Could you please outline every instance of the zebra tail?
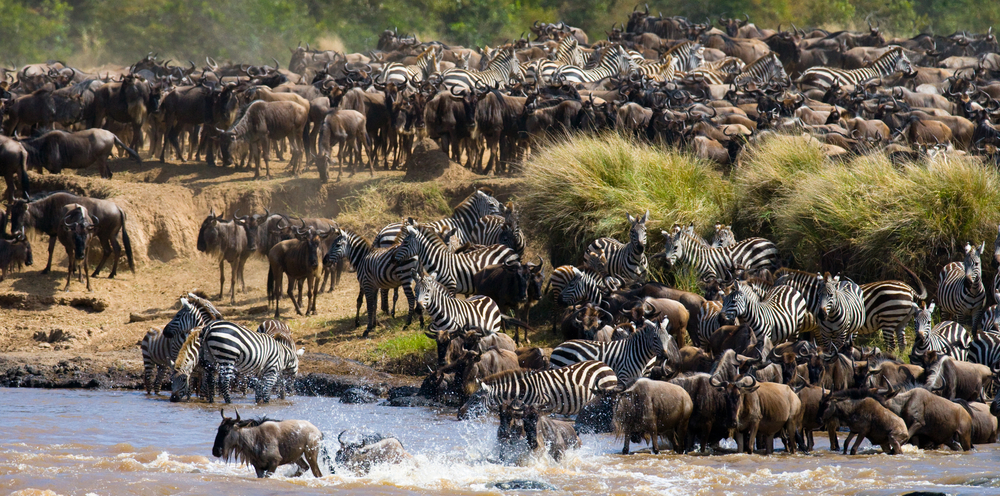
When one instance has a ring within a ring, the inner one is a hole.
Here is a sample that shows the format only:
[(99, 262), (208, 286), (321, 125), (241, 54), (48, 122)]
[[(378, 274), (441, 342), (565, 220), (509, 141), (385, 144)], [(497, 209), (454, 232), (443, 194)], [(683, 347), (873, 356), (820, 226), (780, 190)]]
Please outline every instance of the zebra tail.
[(510, 326), (514, 326), (519, 327), (526, 330), (532, 330), (530, 326), (526, 323), (518, 319), (501, 314), (501, 319), (505, 325)]
[(905, 266), (902, 266), (903, 270), (915, 281), (920, 290), (920, 293), (916, 295), (916, 299), (922, 300), (926, 299), (928, 295), (927, 289), (926, 288), (919, 277), (911, 270)]
[(130, 239), (127, 233), (126, 224), (126, 215), (124, 211), (119, 209), (121, 221), (122, 239), (130, 271), (135, 274), (134, 259)]

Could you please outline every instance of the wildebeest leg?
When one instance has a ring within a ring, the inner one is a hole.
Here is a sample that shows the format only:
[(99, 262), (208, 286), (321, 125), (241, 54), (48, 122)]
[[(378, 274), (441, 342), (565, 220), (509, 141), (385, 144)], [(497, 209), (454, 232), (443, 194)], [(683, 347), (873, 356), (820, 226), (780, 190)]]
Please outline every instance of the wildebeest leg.
[(89, 264), (88, 260), (89, 256), (89, 249), (86, 248), (84, 258), (82, 261), (78, 277), (82, 274), (86, 281), (86, 287), (88, 291), (91, 291), (89, 268)]
[(301, 285), (299, 285), (299, 298), (300, 299), (296, 300), (294, 294), (294, 285), (291, 275), (289, 277), (290, 282), (287, 293), (288, 298), (292, 300), (295, 310), (298, 315), (302, 315), (301, 306), (300, 304), (302, 289)]
[(275, 301), (275, 314), (274, 318), (278, 319), (280, 315), (280, 297), (282, 293), (282, 285), (283, 271), (277, 271), (276, 273), (272, 269), (273, 277), (272, 293)]
[(310, 309), (311, 315), (316, 315), (316, 303), (318, 296), (321, 280), (314, 274), (309, 278), (310, 282)]
[[(271, 179), (271, 176), (269, 170), (270, 140), (264, 139), (262, 144), (263, 150), (262, 154), (265, 165), (266, 175), (266, 179)], [(281, 160), (280, 156), (278, 160)]]
[(65, 285), (64, 291), (68, 292), (69, 290), (72, 275), (75, 269), (75, 264), (76, 260), (74, 255), (68, 248), (67, 253), (68, 258), (67, 277), (66, 287)]
[(237, 274), (240, 280), (242, 294), (247, 292), (244, 277), (244, 270), (246, 261), (248, 257), (241, 257), (239, 260), (239, 266), (237, 272)]
[[(855, 442), (851, 450), (851, 455), (856, 455), (859, 446), (863, 440), (864, 440), (868, 433), (867, 431), (860, 431), (857, 435)], [(845, 450), (847, 444), (845, 441)]]
[(857, 434), (856, 432), (852, 431), (850, 431), (844, 443), (843, 454), (846, 455), (851, 441)]
[(224, 273), (224, 265), (225, 261), (224, 258), (220, 258), (219, 262), (220, 280), (220, 291), (219, 295), (217, 299), (220, 300), (223, 298), (224, 292), (224, 280), (225, 282)]
[(41, 272), (42, 275), (50, 273), (53, 256), (54, 249), (57, 238), (52, 234), (49, 239), (48, 254), (48, 261), (46, 266)]
[[(102, 249), (102, 257), (92, 275), (93, 277), (97, 277), (99, 273), (103, 268), (107, 260), (111, 257), (112, 249), (112, 244), (110, 240), (103, 237), (99, 237)], [(117, 257), (120, 256), (120, 244), (114, 251), (116, 257), (114, 263), (115, 268), (114, 268), (108, 278), (113, 278), (116, 273), (117, 261)], [(117, 244), (117, 240), (115, 240), (115, 244)]]
[(830, 421), (827, 425), (828, 434), (830, 442), (830, 451), (839, 451), (839, 444), (837, 434), (837, 430), (839, 427), (839, 423), (835, 419)]
[(231, 304), (235, 306), (235, 286), (238, 275), (238, 271), (240, 264), (239, 260), (239, 256), (240, 255), (236, 254), (237, 259), (233, 261), (230, 261), (231, 275), (230, 284), (230, 288)]

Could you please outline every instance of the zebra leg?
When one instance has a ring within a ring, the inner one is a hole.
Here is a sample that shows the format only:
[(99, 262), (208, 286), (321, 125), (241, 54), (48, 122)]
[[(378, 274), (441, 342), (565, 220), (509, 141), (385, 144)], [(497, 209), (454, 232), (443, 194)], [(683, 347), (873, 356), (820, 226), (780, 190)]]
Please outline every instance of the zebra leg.
[(144, 368), (143, 377), (144, 385), (147, 395), (152, 394), (152, 385), (153, 369), (157, 366), (150, 361), (144, 362)]
[(161, 365), (156, 366), (157, 371), (153, 385), (153, 391), (155, 395), (159, 395), (164, 377), (166, 372), (166, 368)]
[(207, 366), (204, 369), (203, 381), (204, 383), (204, 397), (208, 403), (214, 403), (214, 399), (216, 382), (216, 372), (215, 367)]
[(884, 327), (880, 329), (887, 352), (888, 351), (896, 349), (897, 329)]
[(377, 324), (376, 314), (377, 310), (377, 300), (378, 296), (376, 288), (366, 288), (364, 297), (367, 299), (368, 325), (362, 336), (367, 337), (372, 329), (374, 329)]
[(231, 403), (231, 393), (230, 388), (235, 378), (235, 367), (231, 364), (220, 364), (218, 368), (219, 374), (219, 386), (224, 400), (227, 404)]
[(354, 324), (356, 329), (360, 324), (360, 311), (365, 295), (363, 289), (359, 289), (359, 293), (357, 299), (357, 309), (355, 322)]
[(399, 289), (398, 287), (393, 289), (393, 301), (391, 314), (392, 318), (395, 318), (396, 307), (398, 300), (399, 293)]
[(380, 288), (381, 300), (381, 309), (384, 314), (389, 314), (388, 299), (388, 288)]
[(270, 399), (270, 393), (276, 382), (277, 378), (277, 371), (270, 371), (259, 378), (256, 390), (256, 403), (269, 403)]
[(412, 318), (415, 312), (418, 314), (420, 321), (420, 327), (424, 328), (424, 320), (422, 311), (415, 309), (416, 305), (416, 302), (412, 287), (408, 282), (404, 282), (403, 287), (404, 294), (407, 300), (408, 308), (408, 314), (407, 321), (404, 326), (404, 329), (408, 327), (412, 322)]

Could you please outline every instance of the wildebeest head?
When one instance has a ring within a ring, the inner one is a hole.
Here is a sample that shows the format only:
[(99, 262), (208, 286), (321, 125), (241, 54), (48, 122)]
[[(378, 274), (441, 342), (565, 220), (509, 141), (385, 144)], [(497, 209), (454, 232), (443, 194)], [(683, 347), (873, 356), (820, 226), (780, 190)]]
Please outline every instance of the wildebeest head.
[(15, 250), (23, 250), (24, 252), (23, 260), (25, 265), (29, 266), (33, 265), (33, 258), (31, 246), (26, 236), (23, 227), (18, 231), (16, 232), (12, 241), (11, 244)]
[(86, 253), (87, 244), (98, 223), (97, 217), (90, 215), (86, 208), (78, 204), (71, 204), (64, 207), (65, 211), (67, 212), (63, 218), (63, 229), (71, 234), (74, 246), (74, 257), (78, 260), (84, 260)]
[(723, 420), (723, 425), (728, 428), (734, 428), (738, 423), (739, 416), (744, 404), (744, 396), (755, 391), (759, 388), (759, 384), (755, 378), (751, 376), (744, 376), (733, 382), (725, 381), (714, 375), (710, 380), (710, 384), (721, 391), (725, 399), (728, 410), (728, 417)]
[(525, 412), (525, 405), (522, 400), (518, 399), (505, 401), (500, 405), (499, 412), (499, 425), (497, 433), (498, 442), (507, 443), (512, 443), (526, 436), (523, 423), (523, 419)]
[(227, 223), (222, 217), (216, 215), (213, 208), (208, 216), (203, 222), (200, 228), (197, 240), (197, 249), (201, 252), (206, 252), (219, 249), (222, 243), (222, 239), (223, 234), (219, 228), (220, 223)]
[(222, 421), (219, 426), (212, 450), (213, 456), (223, 458), (225, 450), (226, 439), (233, 431), (238, 429), (241, 423), (241, 419), (237, 409), (235, 418), (229, 418), (224, 415), (224, 410), (220, 408), (220, 414), (222, 417)]
[(334, 230), (321, 231), (308, 227), (305, 229), (301, 229), (296, 226), (292, 226), (295, 238), (304, 243), (307, 255), (306, 261), (308, 269), (315, 269), (319, 267), (320, 251), (321, 241), (331, 234)]
[(525, 267), (529, 273), (527, 292), (528, 300), (533, 301), (540, 300), (542, 296), (542, 290), (545, 277), (543, 268), (544, 264), (542, 258), (538, 255), (538, 263), (534, 264), (529, 262), (524, 264)]
[(33, 224), (32, 219), (33, 215), (29, 210), (29, 201), (22, 199), (16, 199), (7, 205), (6, 215), (11, 225), (11, 232), (15, 232), (23, 229), (27, 224)]

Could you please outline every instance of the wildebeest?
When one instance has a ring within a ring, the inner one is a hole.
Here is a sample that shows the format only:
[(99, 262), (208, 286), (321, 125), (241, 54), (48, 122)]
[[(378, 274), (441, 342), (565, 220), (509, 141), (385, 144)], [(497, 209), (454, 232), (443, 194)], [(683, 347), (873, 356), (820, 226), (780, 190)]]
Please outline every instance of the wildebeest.
[(659, 439), (662, 435), (670, 440), (675, 452), (683, 454), (687, 437), (688, 425), (693, 408), (693, 403), (689, 395), (682, 387), (669, 383), (641, 378), (620, 395), (613, 416), (614, 430), (617, 438), (624, 438), (623, 454), (629, 454), (629, 443), (642, 441), (651, 442), (653, 454), (659, 454)]
[(59, 130), (50, 131), (39, 137), (22, 140), (21, 144), (28, 153), (28, 166), (34, 166), (40, 173), (43, 167), (50, 172), (59, 173), (63, 168), (82, 169), (97, 164), (101, 177), (110, 179), (112, 174), (107, 164), (107, 159), (116, 145), (127, 152), (138, 163), (142, 163), (141, 158), (135, 151), (128, 147), (112, 132), (104, 129), (88, 129), (72, 133)]
[[(296, 311), (299, 315), (303, 314), (299, 302), (293, 295), (293, 290), (296, 282), (304, 279), (308, 288), (308, 300), (305, 314), (315, 313), (315, 306), (318, 290), (321, 265), (319, 261), (323, 255), (320, 241), (328, 236), (333, 230), (318, 231), (310, 227), (305, 230), (294, 227), (295, 239), (281, 241), (272, 248), (268, 254), (270, 266), (269, 280), (273, 278), (271, 296), (275, 303), (275, 319), (280, 318), (280, 300), (283, 275), (287, 274), (289, 279), (287, 294), (292, 301)], [(302, 286), (299, 285), (299, 299), (301, 299)]]
[(328, 111), (320, 127), (319, 136), (319, 152), (316, 159), (321, 181), (325, 183), (328, 179), (328, 165), (334, 144), (339, 144), (337, 159), (339, 167), (337, 180), (339, 181), (343, 172), (345, 155), (352, 162), (351, 177), (355, 174), (358, 165), (362, 160), (362, 147), (369, 158), (368, 164), (371, 176), (374, 172), (372, 160), (372, 146), (366, 128), (366, 119), (363, 114), (355, 110), (334, 108)]
[(921, 447), (935, 448), (939, 445), (944, 444), (955, 450), (961, 449), (967, 451), (972, 449), (972, 417), (961, 405), (935, 395), (922, 387), (913, 387), (887, 400), (886, 407), (902, 418), (908, 427), (907, 437), (911, 443)]
[(900, 444), (906, 441), (909, 436), (903, 419), (882, 405), (874, 398), (867, 396), (857, 397), (845, 396), (842, 391), (829, 400), (821, 412), (822, 420), (825, 424), (835, 418), (849, 427), (851, 431), (844, 443), (844, 454), (846, 454), (851, 439), (857, 436), (855, 443), (851, 450), (852, 455), (857, 454), (857, 449), (863, 439), (868, 438), (872, 443), (881, 445), (884, 453), (891, 454), (901, 454)]
[(993, 374), (989, 367), (979, 364), (955, 360), (949, 356), (943, 356), (932, 350), (927, 352), (925, 356), (927, 367), (918, 379), (923, 381), (924, 387), (941, 396), (950, 400), (958, 398), (968, 401), (980, 401), (984, 399), (983, 387), (991, 382)]
[(17, 231), (13, 239), (4, 239), (0, 238), (0, 282), (5, 279), (8, 271), (19, 269), (24, 265), (30, 266), (34, 263), (30, 244), (25, 236), (22, 227), (22, 231)]
[(131, 124), (132, 138), (130, 145), (137, 150), (143, 146), (143, 136), (142, 127), (148, 115), (158, 111), (162, 89), (156, 84), (152, 84), (139, 75), (129, 74), (122, 77), (120, 81), (106, 83), (95, 91), (87, 122), (89, 128), (98, 128), (102, 126), (106, 117), (122, 123)]
[(198, 251), (219, 256), (220, 286), (219, 300), (223, 298), (224, 290), (224, 263), (229, 262), (231, 269), (230, 291), (231, 303), (235, 305), (235, 285), (238, 279), (242, 286), (242, 291), (246, 293), (246, 286), (243, 278), (244, 264), (252, 252), (247, 249), (248, 241), (248, 233), (235, 219), (227, 221), (216, 215), (213, 208), (210, 214), (203, 222), (199, 231), (197, 242)]
[[(528, 301), (528, 290), (532, 280), (532, 276), (541, 270), (542, 262), (539, 257), (539, 264), (523, 263), (516, 261), (510, 261), (500, 265), (492, 265), (481, 270), (473, 276), (474, 293), (490, 297), (497, 305), (501, 313), (506, 314), (511, 310), (517, 308)], [(514, 338), (516, 344), (520, 345), (519, 334), (515, 326)], [(531, 344), (529, 340), (525, 331), (526, 343)]]
[(89, 252), (89, 242), (98, 224), (98, 218), (90, 215), (86, 207), (79, 204), (68, 204), (63, 206), (62, 227), (58, 232), (58, 239), (66, 250), (68, 261), (68, 267), (67, 282), (64, 290), (68, 292), (73, 271), (78, 271), (78, 280), (82, 280), (85, 276), (87, 291), (91, 290), (87, 256)]
[(361, 441), (354, 443), (346, 443), (342, 440), (345, 430), (337, 437), (341, 447), (336, 454), (335, 459), (337, 464), (345, 467), (359, 475), (366, 475), (375, 464), (398, 464), (413, 458), (405, 449), (401, 443), (396, 437), (379, 435), (380, 434), (362, 436)]
[[(28, 153), (20, 143), (13, 139), (0, 135), (0, 174), (3, 174), (6, 184), (6, 200), (10, 203), (15, 197), (29, 197), (29, 180), (27, 175), (28, 163)], [(16, 173), (19, 178), (19, 184), (13, 180)]]
[(255, 164), (255, 178), (260, 178), (260, 161), (263, 156), (266, 170), (266, 176), (270, 179), (269, 164), (270, 142), (289, 138), (292, 154), (289, 163), (293, 174), (297, 174), (300, 160), (304, 152), (303, 130), (308, 118), (308, 110), (297, 103), (284, 101), (269, 102), (263, 101), (255, 101), (246, 110), (242, 117), (227, 130), (216, 129), (220, 134), (221, 151), (224, 165), (232, 164), (231, 144), (236, 141), (247, 142), (250, 147), (251, 158)]
[(232, 459), (254, 467), (258, 478), (270, 477), (280, 465), (295, 463), (298, 467), (296, 476), (300, 475), (308, 468), (315, 477), (323, 477), (318, 458), (324, 449), (321, 443), (324, 435), (311, 423), (304, 420), (292, 420), (278, 421), (265, 417), (249, 420), (242, 420), (237, 410), (235, 419), (224, 416), (224, 410), (220, 409), (222, 418), (212, 450), (213, 456), (228, 460)]
[[(164, 97), (162, 102), (163, 126), (163, 145), (160, 152), (160, 162), (164, 161), (167, 148), (172, 145), (178, 159), (183, 162), (178, 135), (185, 128), (192, 130), (196, 126), (203, 125), (203, 135), (210, 133), (219, 127), (226, 128), (232, 125), (238, 110), (238, 101), (234, 85), (225, 85), (215, 88), (200, 84), (196, 86), (177, 87)], [(214, 142), (208, 139), (206, 160), (210, 165), (214, 165)]]
[(550, 418), (545, 413), (545, 406), (527, 405), (519, 399), (504, 401), (499, 408), (500, 425), (497, 432), (497, 438), (501, 445), (500, 459), (507, 463), (526, 464), (526, 455), (547, 453), (556, 461), (561, 460), (566, 450), (580, 447), (581, 442), (571, 422)]
[(83, 205), (91, 215), (98, 219), (96, 233), (102, 247), (102, 258), (92, 275), (96, 277), (114, 251), (112, 269), (108, 278), (114, 278), (116, 274), (122, 246), (118, 243), (117, 236), (120, 229), (130, 271), (134, 272), (134, 264), (131, 243), (125, 226), (126, 220), (126, 213), (112, 201), (78, 196), (63, 192), (45, 193), (29, 200), (16, 200), (8, 206), (7, 212), (13, 233), (25, 227), (30, 227), (49, 235), (48, 262), (41, 274), (47, 274), (50, 270), (54, 248), (58, 232), (63, 227), (61, 212), (64, 205), (72, 203)]

